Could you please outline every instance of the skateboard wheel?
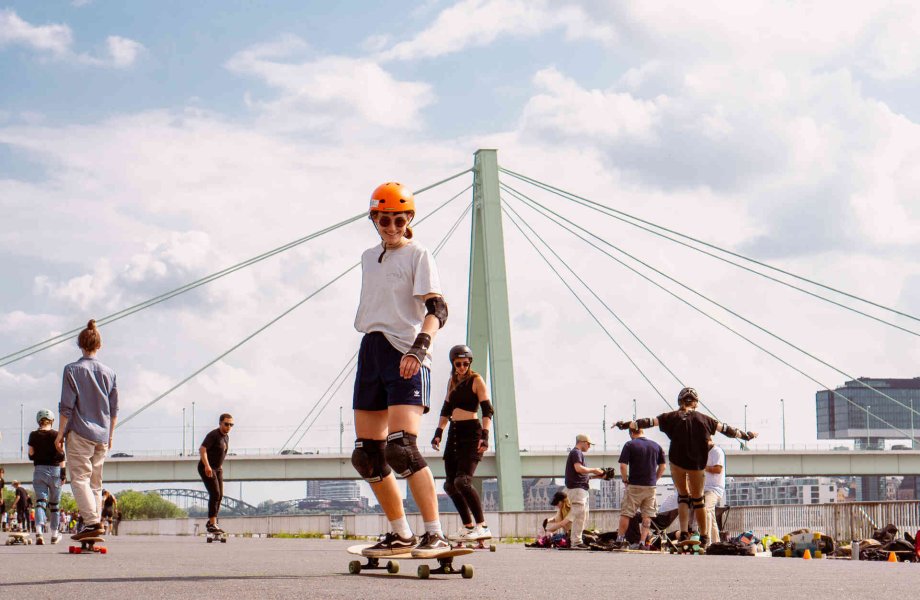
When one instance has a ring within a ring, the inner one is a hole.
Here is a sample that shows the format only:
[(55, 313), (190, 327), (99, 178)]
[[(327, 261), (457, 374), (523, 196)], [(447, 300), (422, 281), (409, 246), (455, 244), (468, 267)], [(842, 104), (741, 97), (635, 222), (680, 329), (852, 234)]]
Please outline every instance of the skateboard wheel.
[(107, 554), (107, 549), (106, 547), (102, 547), (97, 550), (102, 554)]
[(360, 561), (355, 560), (349, 562), (348, 569), (350, 574), (359, 574), (361, 570), (361, 565)]
[(221, 538), (221, 543), (226, 543), (227, 541), (227, 539), (225, 538)]
[(210, 543), (209, 544), (213, 542), (213, 539), (209, 537), (208, 537), (206, 541), (208, 542), (206, 543)]
[(491, 552), (495, 552), (497, 551), (497, 547), (493, 545), (492, 544), (489, 548), (490, 553)]
[(399, 563), (395, 561), (388, 561), (386, 567), (387, 573), (395, 574), (399, 572)]
[(472, 565), (465, 564), (461, 566), (461, 570), (460, 570), (462, 578), (467, 579), (471, 579), (474, 574), (474, 569)]
[(421, 579), (428, 579), (430, 575), (430, 569), (429, 565), (420, 565), (418, 568), (418, 577)]
[(71, 547), (68, 547), (68, 552), (69, 554), (73, 554), (75, 549), (73, 546), (69, 546)]
[(80, 548), (74, 548), (74, 554), (80, 554), (82, 553), (82, 549)]

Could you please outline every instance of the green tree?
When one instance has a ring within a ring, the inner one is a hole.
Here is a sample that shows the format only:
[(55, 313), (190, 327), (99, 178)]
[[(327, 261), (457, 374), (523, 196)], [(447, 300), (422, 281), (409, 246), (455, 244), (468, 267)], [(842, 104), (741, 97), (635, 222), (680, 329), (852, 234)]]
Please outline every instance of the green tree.
[(59, 504), (59, 510), (67, 512), (74, 512), (78, 510), (77, 505), (74, 498), (71, 494), (67, 492), (63, 492)]
[(132, 490), (126, 490), (117, 494), (118, 508), (122, 511), (123, 519), (129, 520), (136, 519), (171, 518), (178, 518), (187, 516), (185, 512), (173, 503), (166, 500), (154, 492), (140, 492)]

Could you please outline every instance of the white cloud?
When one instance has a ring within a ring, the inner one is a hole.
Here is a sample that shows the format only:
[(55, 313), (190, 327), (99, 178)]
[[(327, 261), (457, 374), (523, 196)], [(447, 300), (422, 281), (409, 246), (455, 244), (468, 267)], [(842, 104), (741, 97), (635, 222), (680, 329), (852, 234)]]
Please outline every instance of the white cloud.
[(594, 23), (579, 7), (540, 0), (463, 0), (441, 11), (430, 26), (406, 41), (399, 42), (379, 55), (382, 60), (413, 60), (421, 58), (431, 58), (462, 51), (468, 48), (488, 46), (501, 37), (534, 37), (554, 29), (564, 29), (566, 39), (591, 39), (606, 43), (616, 38), (611, 25)]
[(98, 56), (75, 52), (73, 48), (73, 35), (69, 26), (65, 24), (33, 25), (24, 20), (12, 9), (0, 10), (0, 46), (22, 46), (34, 50), (40, 55), (64, 62), (85, 65), (121, 69), (131, 67), (145, 47), (137, 41), (118, 36), (109, 36), (106, 41), (106, 55)]
[(288, 36), (275, 43), (253, 46), (236, 54), (227, 62), (227, 68), (234, 72), (255, 77), (281, 93), (277, 99), (265, 101), (251, 101), (251, 105), (262, 113), (264, 121), (285, 130), (346, 131), (359, 132), (367, 126), (385, 129), (421, 129), (421, 110), (433, 101), (431, 86), (422, 82), (400, 81), (371, 59), (330, 56), (298, 61), (284, 61), (307, 49), (306, 43), (296, 37)]

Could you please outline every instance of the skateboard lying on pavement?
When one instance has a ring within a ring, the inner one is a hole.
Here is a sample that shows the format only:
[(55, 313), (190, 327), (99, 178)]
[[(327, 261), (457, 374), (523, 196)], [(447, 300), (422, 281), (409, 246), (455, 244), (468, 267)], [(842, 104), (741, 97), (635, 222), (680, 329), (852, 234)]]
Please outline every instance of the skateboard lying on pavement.
[(8, 545), (31, 545), (32, 541), (31, 537), (28, 533), (22, 532), (9, 532), (5, 544)]
[(103, 546), (96, 546), (97, 543), (105, 542), (104, 538), (100, 537), (90, 537), (80, 540), (80, 546), (70, 546), (68, 549), (68, 553), (73, 554), (90, 554), (92, 553), (107, 554), (107, 547)]
[(207, 532), (206, 535), (206, 542), (209, 543), (217, 542), (226, 543), (228, 535), (224, 532)]
[(700, 545), (700, 539), (694, 536), (689, 539), (674, 542), (678, 551), (677, 553), (700, 555), (705, 553), (705, 551)]
[(458, 549), (466, 548), (472, 550), (487, 550), (491, 552), (497, 552), (497, 547), (492, 544), (492, 538), (486, 538), (475, 540), (466, 539), (454, 536), (448, 538), (453, 548)]
[[(472, 553), (473, 549), (465, 548), (453, 548), (442, 552), (436, 555), (427, 557), (413, 557), (410, 552), (383, 557), (366, 557), (367, 563), (363, 564), (358, 560), (354, 560), (349, 563), (349, 574), (359, 574), (363, 570), (385, 570), (392, 574), (399, 573), (399, 560), (436, 560), (440, 566), (432, 570), (428, 564), (418, 565), (417, 574), (420, 579), (428, 579), (431, 574), (459, 574), (466, 579), (472, 578), (474, 573), (473, 565), (462, 565), (457, 570), (453, 565), (453, 558)], [(362, 544), (349, 547), (347, 553), (363, 557), (362, 551), (374, 544)], [(381, 560), (387, 560), (384, 565), (379, 564)]]

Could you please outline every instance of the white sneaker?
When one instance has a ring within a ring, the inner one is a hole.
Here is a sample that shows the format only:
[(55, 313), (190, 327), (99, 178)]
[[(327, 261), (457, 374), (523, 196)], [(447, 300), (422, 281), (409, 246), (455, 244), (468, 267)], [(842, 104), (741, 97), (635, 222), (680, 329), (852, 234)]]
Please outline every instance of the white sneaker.
[(465, 526), (461, 526), (454, 538), (460, 541), (474, 541), (478, 539), (477, 532), (478, 534), (478, 526), (472, 528), (468, 528)]
[(493, 537), (489, 528), (487, 525), (478, 525), (474, 528), (473, 533), (474, 537), (471, 539), (480, 540), (485, 540), (490, 539)]
[(53, 545), (58, 544), (61, 538), (61, 536), (56, 533), (52, 535), (50, 542)]

